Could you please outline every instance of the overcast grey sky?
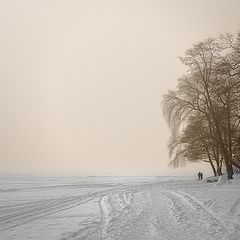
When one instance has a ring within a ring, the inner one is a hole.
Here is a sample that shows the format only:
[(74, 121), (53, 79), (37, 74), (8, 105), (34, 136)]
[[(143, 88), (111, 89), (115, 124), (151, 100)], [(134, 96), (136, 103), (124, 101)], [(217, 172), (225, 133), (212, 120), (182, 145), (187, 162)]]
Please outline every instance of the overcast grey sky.
[(240, 0), (203, 0), (199, 1), (187, 0), (55, 0), (0, 0), (0, 150), (0, 173), (7, 173), (109, 175), (158, 175), (193, 173), (193, 166), (175, 172), (167, 168), (168, 161), (167, 142), (169, 133), (160, 108), (161, 97), (168, 89), (174, 87), (178, 78), (185, 72), (177, 58), (195, 43), (208, 37), (216, 37), (219, 33), (227, 31), (235, 33), (240, 29)]

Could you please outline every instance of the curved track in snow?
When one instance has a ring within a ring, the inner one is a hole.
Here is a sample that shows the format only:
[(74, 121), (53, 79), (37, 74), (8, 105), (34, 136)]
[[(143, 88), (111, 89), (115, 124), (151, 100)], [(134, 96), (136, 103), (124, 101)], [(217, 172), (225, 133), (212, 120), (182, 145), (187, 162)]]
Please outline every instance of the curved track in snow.
[(70, 209), (99, 197), (113, 190), (104, 190), (88, 194), (77, 196), (64, 197), (51, 199), (35, 201), (32, 202), (6, 206), (0, 209), (0, 232), (6, 230), (19, 226), (24, 224), (44, 217), (52, 214)]
[[(21, 230), (23, 225), (28, 228), (27, 224), (38, 220), (40, 224), (44, 220), (46, 216), (57, 217), (56, 213), (77, 209), (77, 206), (88, 207), (95, 206), (99, 213), (93, 218), (87, 218), (71, 229), (66, 228), (66, 232), (59, 235), (63, 237), (49, 238), (52, 240), (127, 240), (201, 240), (205, 239), (212, 240), (236, 240), (240, 239), (240, 223), (232, 221), (228, 218), (224, 218), (208, 207), (216, 200), (209, 200), (206, 205), (188, 193), (177, 190), (163, 183), (147, 183), (135, 185), (124, 185), (109, 189), (77, 196), (69, 196), (51, 199), (47, 199), (26, 203), (19, 203), (15, 205), (10, 204), (0, 209), (0, 236), (7, 236), (8, 231)], [(231, 215), (237, 213), (239, 208), (239, 198), (233, 205), (230, 211)], [(89, 202), (92, 202), (89, 206)]]
[(72, 234), (65, 236), (61, 240), (73, 239), (92, 240), (98, 239), (109, 240), (153, 240), (162, 239), (195, 240), (206, 239), (210, 240), (223, 239), (228, 240), (230, 239), (235, 240), (240, 239), (240, 229), (238, 225), (227, 221), (223, 222), (215, 213), (202, 204), (192, 196), (183, 192), (171, 190), (161, 186), (155, 185), (150, 186), (143, 186), (134, 191), (131, 189), (120, 191), (118, 193), (103, 195), (99, 201), (99, 206), (101, 210), (101, 221), (91, 226), (87, 226)]

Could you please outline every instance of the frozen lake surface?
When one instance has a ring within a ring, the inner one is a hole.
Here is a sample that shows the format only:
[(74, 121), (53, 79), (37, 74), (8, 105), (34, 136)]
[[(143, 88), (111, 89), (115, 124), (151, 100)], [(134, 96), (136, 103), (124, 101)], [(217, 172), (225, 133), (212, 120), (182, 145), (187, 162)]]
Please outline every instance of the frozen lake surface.
[(24, 240), (28, 239), (41, 240), (75, 240), (80, 239), (93, 240), (97, 239), (116, 240), (126, 239), (131, 240), (180, 239), (184, 240), (213, 239), (240, 240), (240, 179), (236, 178), (229, 184), (218, 186), (213, 183), (206, 183), (206, 181), (198, 181), (192, 178), (174, 177), (66, 177), (59, 178), (51, 177), (0, 177), (0, 240)]

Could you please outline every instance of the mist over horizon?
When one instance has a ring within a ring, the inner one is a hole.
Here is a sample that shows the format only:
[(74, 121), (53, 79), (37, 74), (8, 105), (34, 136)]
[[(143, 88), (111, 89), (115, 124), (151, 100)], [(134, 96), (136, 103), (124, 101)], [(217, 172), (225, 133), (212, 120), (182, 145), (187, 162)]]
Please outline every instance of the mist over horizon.
[(145, 175), (187, 175), (194, 176), (200, 170), (209, 175), (210, 171), (205, 164), (189, 164), (184, 168), (172, 169), (168, 167), (169, 161), (167, 144), (170, 136), (170, 132), (162, 113), (161, 104), (163, 94), (176, 86), (179, 78), (184, 75), (186, 69), (177, 58), (194, 44), (209, 37), (218, 37), (220, 33), (229, 32), (236, 35), (240, 28), (240, 2), (236, 0), (208, 1), (194, 2), (190, 0), (177, 1), (111, 0), (98, 1), (94, 0), (73, 1), (53, 0), (33, 1), (29, 0), (15, 1), (2, 0), (0, 4), (0, 98), (1, 121), (0, 130), (0, 175), (10, 174), (49, 175)]

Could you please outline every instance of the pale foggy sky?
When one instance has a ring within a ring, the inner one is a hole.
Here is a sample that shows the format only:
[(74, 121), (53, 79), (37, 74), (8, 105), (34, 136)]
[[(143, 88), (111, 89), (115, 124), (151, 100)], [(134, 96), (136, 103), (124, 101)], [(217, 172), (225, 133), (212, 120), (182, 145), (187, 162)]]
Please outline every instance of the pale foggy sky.
[(149, 175), (188, 174), (197, 171), (193, 166), (175, 171), (167, 168), (168, 161), (167, 142), (169, 133), (160, 108), (161, 96), (176, 85), (177, 78), (184, 74), (184, 68), (176, 58), (181, 55), (196, 42), (208, 37), (216, 37), (220, 32), (229, 31), (235, 34), (240, 27), (240, 0), (204, 0), (199, 1), (187, 0), (76, 0), (0, 0), (0, 145), (0, 173), (60, 174), (105, 175)]

